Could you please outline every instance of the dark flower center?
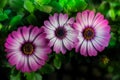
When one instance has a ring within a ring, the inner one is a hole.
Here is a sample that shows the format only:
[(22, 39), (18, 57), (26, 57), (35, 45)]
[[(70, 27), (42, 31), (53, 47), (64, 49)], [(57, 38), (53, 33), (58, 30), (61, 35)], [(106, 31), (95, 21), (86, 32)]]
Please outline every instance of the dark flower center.
[(64, 27), (58, 27), (55, 31), (55, 36), (60, 39), (64, 39), (62, 38), (66, 37), (66, 29), (65, 31)]
[(22, 52), (27, 55), (31, 55), (34, 51), (34, 47), (32, 43), (26, 43), (24, 44), (23, 44), (22, 48)]
[(92, 27), (88, 27), (84, 29), (83, 32), (83, 36), (86, 40), (90, 40), (94, 38), (95, 34), (94, 29)]

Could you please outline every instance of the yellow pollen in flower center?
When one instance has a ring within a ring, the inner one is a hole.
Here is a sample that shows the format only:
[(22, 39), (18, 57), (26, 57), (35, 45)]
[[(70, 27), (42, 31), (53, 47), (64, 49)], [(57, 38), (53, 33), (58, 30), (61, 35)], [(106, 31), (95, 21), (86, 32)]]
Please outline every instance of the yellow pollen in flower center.
[(22, 50), (24, 54), (28, 55), (32, 54), (34, 50), (34, 47), (31, 43), (27, 43), (23, 45)]
[(90, 40), (94, 38), (95, 34), (94, 29), (90, 27), (88, 27), (84, 29), (83, 32), (83, 36), (86, 40)]

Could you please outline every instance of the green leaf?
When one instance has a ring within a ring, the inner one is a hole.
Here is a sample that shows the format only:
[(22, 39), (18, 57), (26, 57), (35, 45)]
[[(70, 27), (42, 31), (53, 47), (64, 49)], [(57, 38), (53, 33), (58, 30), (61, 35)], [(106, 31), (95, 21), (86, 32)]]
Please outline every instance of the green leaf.
[(32, 2), (28, 0), (25, 0), (24, 3), (24, 8), (31, 13), (34, 12), (34, 6)]
[(42, 80), (42, 76), (41, 75), (37, 73), (32, 72), (30, 73), (24, 73), (24, 75), (26, 78), (26, 80)]
[(10, 80), (21, 80), (21, 76), (20, 72), (16, 71), (16, 69), (14, 68), (12, 68), (10, 78)]
[(49, 64), (45, 64), (40, 70), (41, 73), (44, 74), (48, 74), (54, 71), (55, 70), (53, 66)]
[(42, 76), (40, 74), (36, 73), (35, 78), (35, 80), (42, 80)]
[(10, 28), (18, 25), (21, 20), (23, 16), (24, 15), (17, 15), (13, 17), (10, 22)]
[(23, 3), (24, 0), (9, 0), (9, 6), (15, 10), (17, 10), (17, 11), (21, 9), (22, 7), (23, 9), (23, 5), (24, 1)]
[(45, 6), (37, 6), (37, 9), (43, 12), (50, 13), (51, 13), (52, 9), (52, 7), (48, 5), (43, 5)]
[(112, 73), (114, 69), (112, 66), (108, 66), (108, 72)]
[(0, 9), (2, 9), (6, 6), (7, 2), (7, 0), (0, 0)]
[(111, 37), (109, 45), (110, 43), (110, 47), (114, 47), (116, 44), (116, 40), (117, 40), (115, 36), (115, 33), (111, 32)]
[(33, 24), (33, 25), (37, 24), (36, 21), (37, 23), (37, 19), (35, 15), (34, 14), (30, 14), (27, 18), (27, 22), (28, 20), (29, 24)]
[(40, 5), (42, 5), (50, 3), (51, 0), (35, 0), (35, 4), (36, 3)]
[(63, 7), (66, 12), (70, 13), (71, 12), (75, 12), (84, 10), (87, 6), (87, 2), (86, 4), (85, 0), (59, 0), (60, 5)]
[(115, 12), (113, 8), (111, 8), (108, 12), (109, 15), (114, 22), (116, 16)]
[(51, 2), (50, 4), (53, 8), (55, 11), (55, 12), (58, 11), (56, 12), (61, 12), (63, 9), (63, 7), (56, 1)]
[(0, 11), (0, 21), (4, 21), (4, 20), (8, 19), (8, 15), (2, 11)]
[(60, 54), (56, 55), (55, 54), (54, 65), (57, 69), (60, 69), (62, 62), (61, 63), (61, 58)]

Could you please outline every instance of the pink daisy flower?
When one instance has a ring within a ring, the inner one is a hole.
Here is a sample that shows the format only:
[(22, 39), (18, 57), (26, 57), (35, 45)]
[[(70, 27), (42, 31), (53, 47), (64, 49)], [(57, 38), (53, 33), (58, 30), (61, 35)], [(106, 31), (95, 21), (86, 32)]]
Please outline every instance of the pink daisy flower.
[(43, 26), (45, 31), (46, 34), (47, 32), (47, 34), (46, 38), (50, 40), (49, 45), (50, 46), (52, 47), (53, 45), (53, 51), (55, 51), (57, 53), (63, 52), (61, 53), (64, 54), (66, 53), (66, 50), (72, 50), (70, 49), (74, 48), (74, 42), (78, 41), (77, 40), (77, 34), (76, 29), (75, 31), (72, 27), (73, 22), (74, 24), (74, 18), (72, 18), (68, 19), (68, 15), (66, 14), (59, 13), (61, 14), (59, 14), (55, 13), (54, 15), (49, 17), (49, 22), (47, 19), (44, 23), (45, 26)]
[(76, 21), (73, 26), (74, 26), (75, 29), (79, 31), (79, 33), (78, 37), (79, 41), (77, 42), (75, 47), (76, 51), (76, 52), (80, 52), (82, 54), (80, 55), (89, 56), (96, 56), (98, 52), (99, 50), (99, 52), (103, 51), (106, 46), (107, 48), (110, 38), (110, 26), (108, 24), (108, 20), (104, 19), (104, 16), (102, 14), (98, 13), (96, 14), (92, 11), (87, 10), (85, 11), (81, 12), (83, 13), (78, 13), (76, 17)]
[(43, 34), (43, 29), (41, 28), (40, 30), (38, 27), (28, 26), (30, 27), (23, 26), (25, 27), (21, 27), (16, 31), (14, 31), (8, 35), (8, 39), (7, 37), (5, 45), (6, 50), (4, 50), (8, 53), (7, 56), (9, 63), (13, 66), (15, 65), (17, 69), (17, 70), (21, 70), (23, 72), (28, 72), (35, 71), (43, 66), (48, 58), (48, 53), (52, 52), (51, 51), (51, 49), (47, 46), (48, 42), (48, 39), (45, 39), (46, 34), (44, 32)]

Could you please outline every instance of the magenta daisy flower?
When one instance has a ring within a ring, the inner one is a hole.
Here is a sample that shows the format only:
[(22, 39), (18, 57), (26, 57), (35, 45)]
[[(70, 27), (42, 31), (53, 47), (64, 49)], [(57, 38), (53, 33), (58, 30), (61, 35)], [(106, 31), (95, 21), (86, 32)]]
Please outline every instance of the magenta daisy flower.
[(51, 51), (51, 49), (47, 46), (48, 42), (48, 39), (45, 38), (46, 34), (44, 32), (43, 34), (43, 29), (41, 28), (40, 30), (38, 27), (28, 26), (30, 27), (23, 26), (25, 27), (21, 27), (16, 31), (14, 31), (10, 34), (9, 34), (7, 39), (6, 40), (5, 46), (6, 50), (4, 50), (8, 53), (7, 56), (9, 63), (13, 66), (15, 65), (17, 69), (22, 71), (23, 72), (28, 72), (35, 71), (43, 66), (48, 58), (48, 53), (52, 52)]
[(53, 45), (53, 50), (57, 53), (63, 52), (61, 53), (64, 54), (65, 54), (67, 50), (72, 50), (70, 49), (74, 48), (74, 42), (78, 41), (77, 40), (77, 34), (76, 29), (75, 31), (72, 27), (73, 22), (74, 24), (74, 18), (72, 18), (68, 19), (68, 15), (66, 14), (59, 13), (61, 14), (59, 14), (55, 13), (54, 15), (49, 17), (49, 22), (47, 19), (44, 23), (45, 26), (43, 26), (45, 31), (46, 34), (47, 32), (47, 34), (46, 38), (50, 40), (49, 45), (50, 46), (52, 47)]
[(105, 18), (104, 20), (104, 16), (102, 14), (98, 13), (96, 14), (92, 11), (87, 10), (85, 11), (81, 12), (83, 13), (78, 13), (76, 17), (76, 23), (74, 23), (74, 28), (79, 31), (79, 33), (78, 37), (79, 41), (77, 42), (75, 47), (76, 51), (76, 52), (80, 52), (82, 54), (80, 55), (89, 56), (87, 55), (92, 56), (96, 56), (98, 51), (100, 52), (103, 51), (106, 46), (107, 48), (110, 38), (110, 25), (109, 27), (108, 22)]

